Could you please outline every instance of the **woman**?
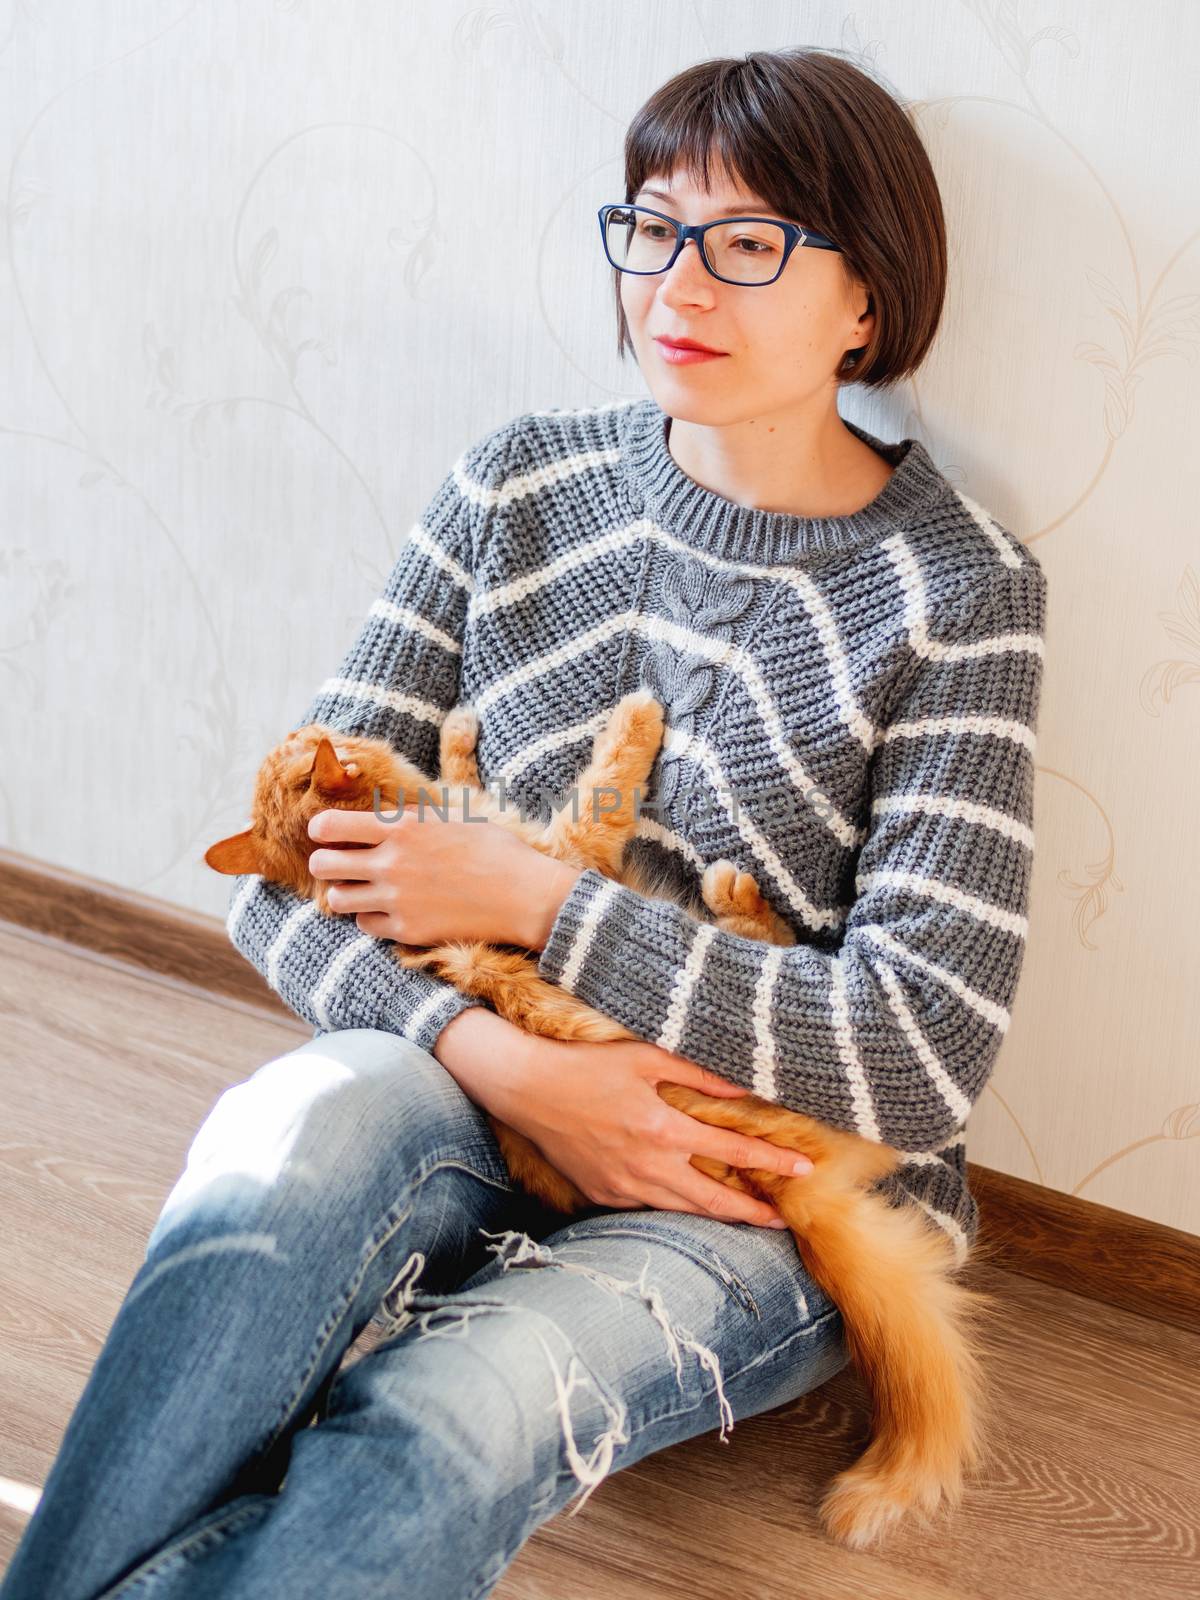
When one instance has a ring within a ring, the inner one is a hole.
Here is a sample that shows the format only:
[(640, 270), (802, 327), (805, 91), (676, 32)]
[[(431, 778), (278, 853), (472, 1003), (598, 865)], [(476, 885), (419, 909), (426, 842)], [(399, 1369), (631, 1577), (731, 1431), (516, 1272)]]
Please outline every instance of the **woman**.
[[(700, 1174), (692, 1154), (780, 1169), (781, 1151), (668, 1110), (653, 1089), (663, 1077), (732, 1097), (747, 1090), (911, 1153), (887, 1187), (893, 1204), (917, 1204), (966, 1256), (978, 1225), (965, 1177), (962, 1126), (993, 1065), (1020, 973), (1032, 846), (1032, 755), (1040, 685), (1044, 578), (1019, 541), (949, 485), (916, 439), (888, 445), (838, 417), (843, 382), (888, 386), (917, 369), (938, 327), (947, 267), (935, 176), (905, 112), (880, 86), (839, 56), (798, 50), (699, 63), (666, 84), (636, 115), (626, 141), (626, 198), (599, 214), (616, 289), (621, 350), (632, 347), (652, 398), (580, 411), (531, 412), (495, 430), (455, 463), (343, 664), (301, 718), (386, 738), (433, 774), (441, 719), (461, 699), (479, 711), (481, 772), (542, 815), (569, 787), (614, 702), (642, 683), (667, 704), (669, 735), (634, 843), (682, 887), (720, 855), (738, 860), (799, 935), (796, 947), (765, 946), (693, 921), (680, 907), (542, 857), (504, 829), (331, 811), (314, 820), (313, 873), (338, 881), (335, 918), (256, 878), (238, 880), (230, 936), (316, 1033), (222, 1096), (199, 1132), (93, 1372), (0, 1597), (217, 1599), (389, 1594), (471, 1600), (488, 1593), (531, 1531), (610, 1474), (665, 1446), (780, 1405), (822, 1384), (848, 1360), (840, 1313), (808, 1275), (772, 1207)], [(638, 1035), (611, 1045), (533, 1039), (428, 974), (400, 970), (380, 938), (427, 945), (451, 937), (500, 939), (538, 951), (541, 972)], [(513, 1190), (482, 1108), (528, 1134), (605, 1211), (569, 1223)], [(342, 1354), (376, 1313), (390, 1337), (341, 1372)]]

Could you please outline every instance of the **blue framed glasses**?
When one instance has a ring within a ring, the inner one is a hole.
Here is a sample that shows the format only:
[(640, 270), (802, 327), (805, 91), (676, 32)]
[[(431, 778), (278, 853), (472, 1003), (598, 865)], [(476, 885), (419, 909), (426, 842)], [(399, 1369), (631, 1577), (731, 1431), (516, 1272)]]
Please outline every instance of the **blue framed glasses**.
[(791, 222), (755, 216), (725, 218), (700, 225), (684, 225), (673, 217), (639, 205), (609, 204), (600, 207), (598, 215), (605, 255), (616, 270), (641, 275), (657, 274), (670, 269), (689, 238), (694, 240), (706, 270), (718, 280), (741, 286), (764, 286), (777, 280), (795, 247), (802, 246), (838, 251), (840, 247), (821, 234), (809, 232)]

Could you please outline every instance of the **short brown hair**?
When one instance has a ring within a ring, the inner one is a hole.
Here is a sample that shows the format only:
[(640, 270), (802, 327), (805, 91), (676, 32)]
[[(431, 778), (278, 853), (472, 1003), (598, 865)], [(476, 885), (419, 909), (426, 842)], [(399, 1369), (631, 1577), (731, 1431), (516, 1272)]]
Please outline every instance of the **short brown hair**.
[[(707, 190), (712, 156), (786, 218), (827, 236), (840, 247), (848, 281), (862, 280), (876, 315), (875, 334), (861, 351), (849, 351), (836, 372), (837, 380), (885, 389), (917, 370), (936, 334), (946, 291), (947, 251), (943, 209), (935, 174), (909, 111), (887, 89), (848, 59), (836, 53), (798, 48), (703, 61), (682, 71), (657, 90), (635, 114), (624, 141), (626, 205), (654, 175), (669, 177), (679, 168)], [(614, 269), (619, 356), (633, 349), (620, 296), (620, 273)]]

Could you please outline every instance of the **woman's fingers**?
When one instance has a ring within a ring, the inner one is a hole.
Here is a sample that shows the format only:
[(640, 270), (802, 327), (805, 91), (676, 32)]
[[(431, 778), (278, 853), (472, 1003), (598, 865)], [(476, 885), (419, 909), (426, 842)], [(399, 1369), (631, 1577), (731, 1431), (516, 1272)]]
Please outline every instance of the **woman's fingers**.
[(699, 1090), (717, 1097), (731, 1098), (752, 1092), (732, 1083), (717, 1074), (658, 1046), (649, 1046), (662, 1060), (657, 1063), (659, 1078)]
[(770, 1205), (741, 1190), (737, 1190), (710, 1178), (689, 1166), (687, 1179), (682, 1181), (679, 1198), (683, 1203), (683, 1208), (698, 1214), (711, 1216), (719, 1220), (745, 1222), (761, 1226), (777, 1226), (782, 1220)]
[(745, 1096), (753, 1092), (748, 1089), (730, 1083), (712, 1074), (706, 1074), (705, 1082), (685, 1085), (697, 1088), (714, 1097), (732, 1098)]
[[(692, 1153), (708, 1155), (735, 1168), (758, 1168), (791, 1176), (802, 1176), (812, 1171), (813, 1164), (810, 1159), (795, 1150), (775, 1145), (765, 1140), (727, 1130), (712, 1128), (707, 1131), (699, 1149), (693, 1137)], [(697, 1119), (690, 1118), (691, 1123), (696, 1124)]]
[(753, 1136), (713, 1126), (679, 1111), (672, 1120), (672, 1139), (690, 1154), (701, 1155), (722, 1161), (734, 1168), (757, 1168), (790, 1176), (801, 1176), (811, 1171), (813, 1163), (799, 1152)]
[(326, 878), (341, 882), (360, 881), (373, 878), (377, 871), (377, 857), (367, 858), (375, 847), (368, 847), (367, 853), (357, 850), (352, 851), (336, 846), (328, 846), (310, 853), (308, 867), (311, 876), (318, 879)]
[(386, 897), (375, 882), (348, 882), (338, 881), (330, 884), (327, 889), (327, 902), (331, 909), (341, 913), (354, 914), (383, 911), (387, 908), (381, 903)]

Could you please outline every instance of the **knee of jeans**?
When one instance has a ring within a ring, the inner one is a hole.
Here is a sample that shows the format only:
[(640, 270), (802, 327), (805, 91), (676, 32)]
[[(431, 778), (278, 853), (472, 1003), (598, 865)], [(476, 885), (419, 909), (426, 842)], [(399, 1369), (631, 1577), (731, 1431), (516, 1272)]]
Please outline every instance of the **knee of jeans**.
[(579, 1355), (570, 1335), (543, 1311), (481, 1291), (422, 1293), (410, 1286), (388, 1345), (381, 1345), (371, 1358), (342, 1369), (331, 1386), (326, 1418), (378, 1427), (396, 1436), (414, 1429), (459, 1460), (457, 1489), (467, 1496), (473, 1480), (485, 1498), (493, 1499), (498, 1485), (541, 1482), (543, 1492), (553, 1490), (564, 1468), (590, 1487), (610, 1469), (617, 1448), (628, 1441), (624, 1403), (603, 1384)]
[[(581, 1312), (573, 1294), (537, 1301), (496, 1290), (497, 1275), (551, 1272), (642, 1308), (656, 1325), (655, 1348), (661, 1343), (661, 1384), (684, 1409), (710, 1402), (725, 1440), (735, 1423), (717, 1353), (675, 1320), (652, 1273), (648, 1254), (637, 1277), (618, 1276), (590, 1262), (579, 1262), (517, 1228), (494, 1233), (481, 1229), (499, 1265), (467, 1287), (440, 1293), (421, 1292), (418, 1273), (406, 1275), (401, 1307), (393, 1307), (390, 1331), (398, 1346), (436, 1341), (437, 1383), (400, 1384), (419, 1359), (399, 1350), (396, 1358), (363, 1362), (339, 1375), (331, 1394), (330, 1414), (374, 1407), (384, 1416), (390, 1406), (436, 1418), (448, 1410), (456, 1415), (453, 1427), (437, 1420), (430, 1424), (472, 1463), (485, 1463), (493, 1474), (501, 1473), (506, 1451), (524, 1452), (522, 1471), (549, 1476), (539, 1493), (547, 1497), (556, 1491), (556, 1467), (564, 1467), (582, 1488), (575, 1501), (576, 1513), (616, 1464), (620, 1449), (632, 1439), (625, 1397), (590, 1363), (578, 1340)], [(617, 1351), (610, 1345), (609, 1367), (621, 1369)], [(639, 1359), (631, 1341), (629, 1363)]]
[(402, 1162), (405, 1145), (411, 1145), (414, 1162), (431, 1149), (470, 1103), (434, 1056), (408, 1040), (381, 1030), (351, 1029), (323, 1034), (269, 1061), (221, 1094), (196, 1133), (187, 1152), (185, 1168), (165, 1204), (159, 1223), (183, 1206), (208, 1203), (227, 1208), (242, 1193), (259, 1197), (264, 1190), (320, 1194), (342, 1180), (357, 1161), (370, 1160), (369, 1145), (388, 1151), (390, 1160)]

